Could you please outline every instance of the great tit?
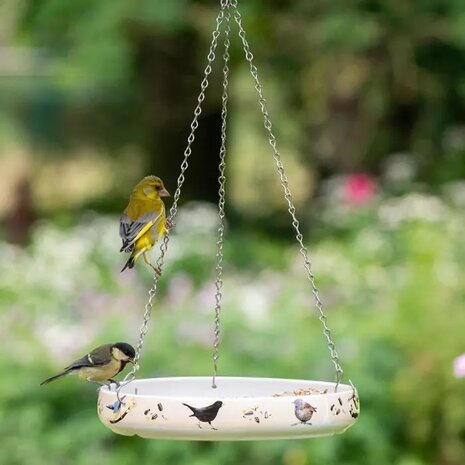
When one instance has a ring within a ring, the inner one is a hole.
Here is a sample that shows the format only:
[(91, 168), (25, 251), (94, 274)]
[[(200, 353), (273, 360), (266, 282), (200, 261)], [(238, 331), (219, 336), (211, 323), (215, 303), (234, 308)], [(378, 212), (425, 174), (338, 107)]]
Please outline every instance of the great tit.
[(67, 367), (62, 372), (43, 381), (41, 385), (47, 384), (66, 375), (75, 374), (84, 380), (100, 384), (104, 384), (112, 382), (118, 384), (112, 378), (122, 371), (125, 367), (127, 363), (133, 363), (135, 356), (135, 349), (129, 344), (122, 342), (116, 342), (118, 343), (101, 345), (83, 357), (75, 361)]

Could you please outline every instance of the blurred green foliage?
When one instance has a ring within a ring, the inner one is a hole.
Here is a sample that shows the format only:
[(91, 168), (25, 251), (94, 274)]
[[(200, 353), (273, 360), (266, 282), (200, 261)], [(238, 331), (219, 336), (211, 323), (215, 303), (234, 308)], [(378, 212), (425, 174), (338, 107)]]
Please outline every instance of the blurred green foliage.
[[(464, 217), (460, 208), (437, 197), (423, 194), (407, 194), (394, 198), (379, 198), (365, 207), (339, 213), (339, 223), (347, 226), (343, 236), (333, 232), (334, 216), (321, 216), (325, 237), (310, 247), (315, 272), (346, 374), (359, 388), (362, 410), (358, 423), (342, 436), (305, 441), (286, 441), (231, 443), (206, 443), (159, 441), (116, 436), (102, 426), (97, 419), (95, 387), (69, 378), (42, 388), (37, 384), (83, 351), (102, 341), (124, 339), (134, 344), (151, 276), (144, 265), (137, 266), (135, 273), (118, 274), (125, 257), (117, 256), (117, 219), (86, 216), (74, 226), (57, 226), (46, 222), (36, 229), (31, 245), (26, 250), (2, 244), (0, 252), (0, 295), (2, 306), (10, 311), (0, 313), (2, 342), (7, 349), (0, 354), (4, 375), (0, 383), (0, 409), (1, 465), (84, 464), (121, 465), (143, 463), (237, 464), (242, 463), (303, 465), (317, 463), (332, 465), (461, 465), (465, 459), (465, 408), (462, 401), (465, 390), (463, 380), (452, 378), (452, 361), (463, 349), (464, 311)], [(220, 373), (226, 375), (332, 379), (332, 367), (297, 249), (251, 237), (231, 236), (227, 243)], [(203, 375), (211, 372), (214, 295), (215, 209), (209, 205), (195, 204), (182, 208), (168, 253), (168, 259), (142, 359), (141, 376)], [(358, 227), (357, 211), (370, 219)]]
[[(337, 172), (365, 171), (381, 173), (386, 155), (403, 151), (415, 159), (419, 168), (415, 178), (436, 185), (465, 176), (464, 98), (465, 94), (465, 41), (463, 31), (465, 9), (463, 1), (424, 0), (412, 2), (369, 0), (346, 1), (254, 0), (239, 3), (264, 86), (282, 149), (312, 177), (301, 202), (312, 197), (318, 180)], [(116, 160), (123, 146), (132, 144), (142, 149), (145, 170), (160, 172), (171, 186), (176, 178), (196, 98), (219, 2), (186, 0), (129, 3), (122, 0), (93, 2), (78, 0), (71, 3), (54, 0), (43, 0), (22, 5), (9, 3), (17, 24), (9, 39), (12, 45), (29, 46), (39, 55), (37, 69), (17, 80), (0, 79), (0, 108), (16, 116), (35, 144), (74, 146), (88, 145), (110, 148)], [(213, 72), (196, 143), (198, 150), (184, 189), (187, 197), (214, 201), (216, 190), (214, 166), (217, 160), (221, 84), (219, 64)], [(253, 89), (237, 36), (232, 42), (231, 74), (233, 115), (232, 122), (232, 155), (242, 163), (257, 144), (241, 145), (246, 121), (248, 136), (263, 142), (263, 128), (254, 95), (244, 98)], [(261, 180), (241, 171), (240, 191), (252, 181), (260, 188)], [(240, 221), (245, 204), (237, 200), (233, 205)], [(111, 211), (117, 207), (108, 197), (100, 206)], [(49, 148), (43, 154), (62, 156)], [(265, 199), (274, 190), (267, 189)], [(260, 153), (260, 164), (266, 155)]]

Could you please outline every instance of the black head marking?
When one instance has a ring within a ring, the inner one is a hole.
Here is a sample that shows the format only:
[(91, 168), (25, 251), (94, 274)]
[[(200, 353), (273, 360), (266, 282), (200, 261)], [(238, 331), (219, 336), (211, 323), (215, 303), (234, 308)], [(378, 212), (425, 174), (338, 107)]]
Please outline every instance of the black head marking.
[(113, 345), (113, 347), (118, 349), (128, 357), (133, 360), (135, 356), (135, 349), (130, 344), (122, 342), (118, 342)]

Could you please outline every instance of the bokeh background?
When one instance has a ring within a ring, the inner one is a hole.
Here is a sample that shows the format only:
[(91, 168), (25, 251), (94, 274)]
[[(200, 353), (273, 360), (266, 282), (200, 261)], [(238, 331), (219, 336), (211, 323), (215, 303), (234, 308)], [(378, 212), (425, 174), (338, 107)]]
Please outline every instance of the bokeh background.
[[(463, 465), (465, 453), (465, 367), (453, 369), (453, 360), (465, 350), (465, 3), (460, 0), (343, 0), (245, 0), (239, 5), (269, 103), (270, 112), (321, 293), (346, 374), (360, 389), (362, 412), (357, 425), (341, 436), (316, 440), (239, 443), (209, 443), (153, 441), (115, 436), (97, 420), (95, 387), (70, 378), (40, 389), (39, 382), (94, 346), (107, 341), (124, 340), (135, 344), (152, 275), (141, 262), (134, 272), (119, 273), (125, 258), (119, 254), (118, 217), (135, 182), (147, 174), (158, 174), (174, 192), (219, 2), (195, 0), (98, 0), (3, 0), (0, 7), (0, 334), (2, 338), (0, 392), (0, 465), (127, 465), (137, 463), (295, 465)], [(333, 380), (332, 367), (298, 252), (248, 70), (238, 39), (232, 41), (227, 166), (227, 218), (221, 374)], [(181, 199), (181, 205), (142, 358), (141, 377), (211, 374), (217, 215), (216, 216), (221, 80), (220, 59), (212, 74)]]

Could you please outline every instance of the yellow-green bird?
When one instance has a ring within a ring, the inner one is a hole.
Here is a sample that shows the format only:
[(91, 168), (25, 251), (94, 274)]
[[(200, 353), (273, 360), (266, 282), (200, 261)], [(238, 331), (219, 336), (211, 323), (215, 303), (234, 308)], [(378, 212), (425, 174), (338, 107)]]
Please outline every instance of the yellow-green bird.
[(138, 183), (134, 188), (130, 197), (129, 203), (120, 219), (120, 236), (122, 240), (122, 245), (120, 252), (132, 253), (130, 257), (121, 271), (123, 271), (127, 268), (131, 269), (140, 255), (143, 255), (145, 262), (155, 270), (159, 274), (159, 270), (151, 264), (146, 254), (153, 246), (159, 238), (166, 234), (167, 230), (165, 206), (161, 197), (171, 196), (164, 186), (163, 182), (159, 177), (153, 176), (147, 176)]

